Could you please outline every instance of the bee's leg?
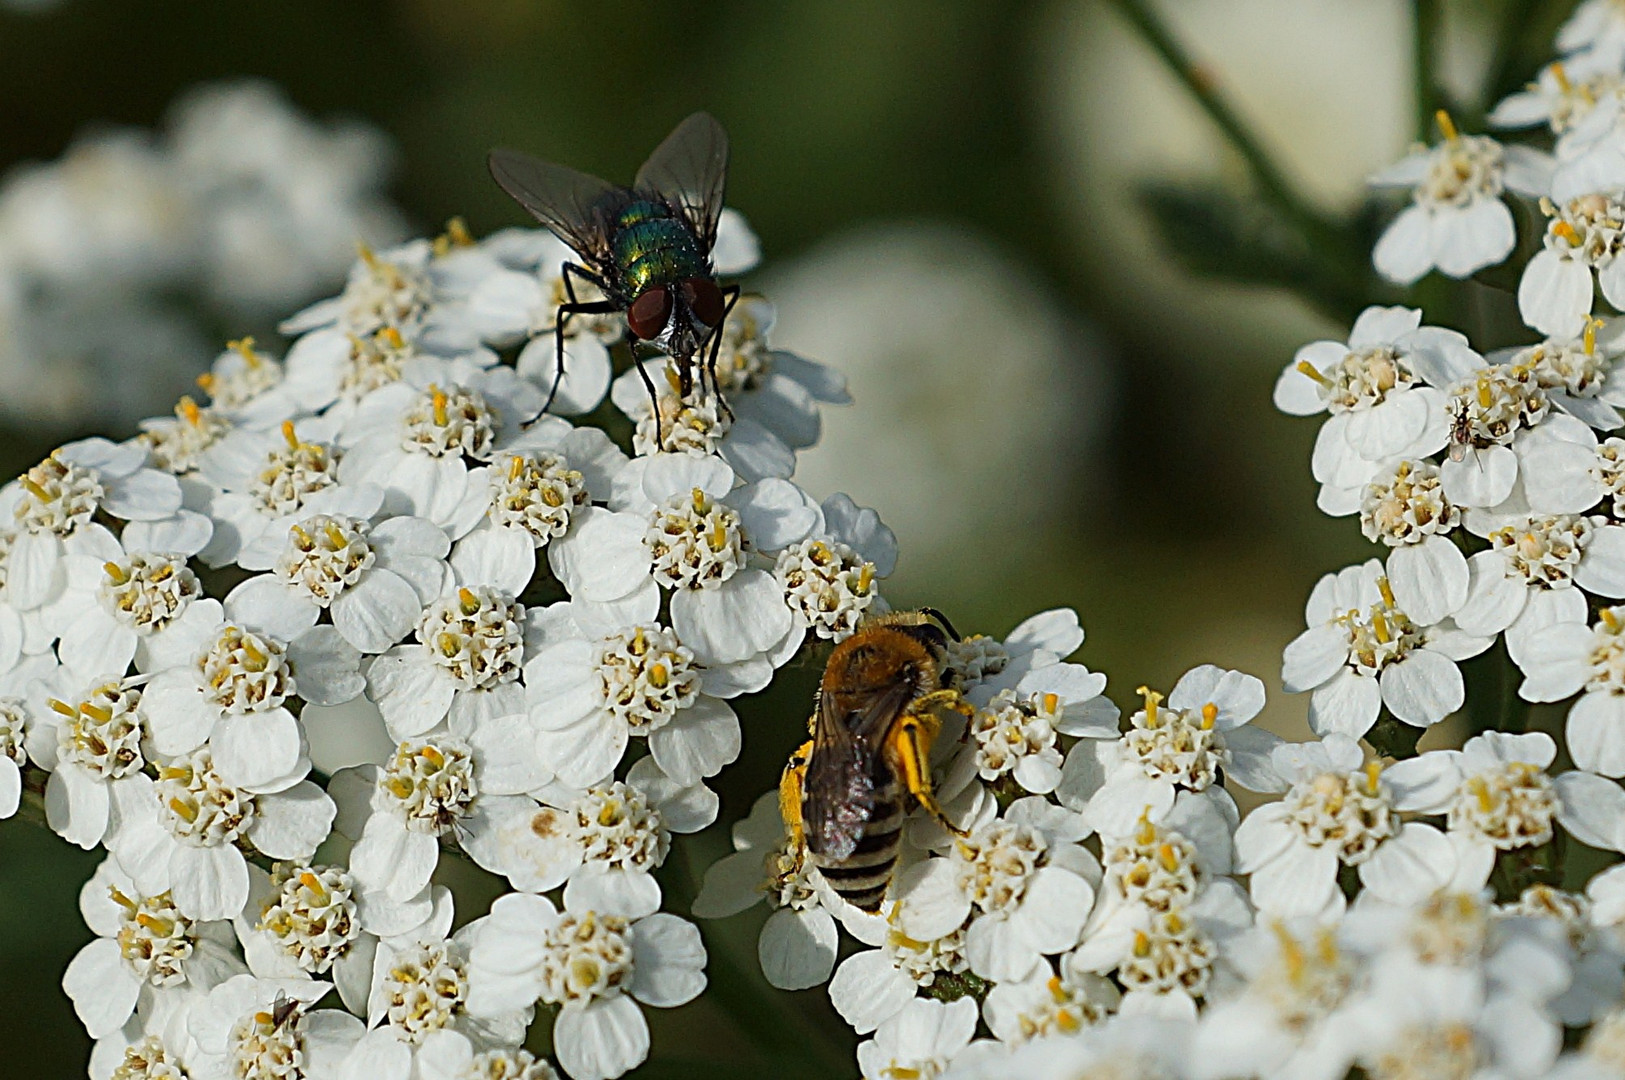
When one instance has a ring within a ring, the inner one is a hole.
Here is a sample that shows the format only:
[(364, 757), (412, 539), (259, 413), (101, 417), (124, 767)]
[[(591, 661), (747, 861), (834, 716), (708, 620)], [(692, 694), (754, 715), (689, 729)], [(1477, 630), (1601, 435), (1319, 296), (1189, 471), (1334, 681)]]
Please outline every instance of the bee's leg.
[(792, 754), (781, 776), (779, 791), (780, 812), (791, 839), (793, 851), (800, 852), (804, 846), (804, 829), (802, 811), (804, 783), (807, 766), (813, 747), (813, 742), (809, 740)]
[[(887, 738), (888, 749), (898, 768), (899, 777), (906, 789), (927, 813), (952, 834), (959, 836), (967, 835), (966, 831), (949, 820), (933, 795), (929, 759), (930, 747), (940, 727), (940, 722), (929, 711), (919, 714), (910, 711), (898, 721)], [(937, 695), (933, 694), (916, 700), (915, 705)]]
[(556, 363), (555, 376), (543, 408), (544, 412), (550, 407), (565, 373), (564, 354), (564, 342), (568, 322), (571, 316), (578, 314), (606, 314), (618, 311), (619, 307), (609, 300), (582, 303), (577, 297), (573, 285), (572, 274), (603, 289), (602, 280), (584, 268), (568, 261), (563, 264), (561, 275), (568, 301), (558, 307), (554, 328), (556, 347)]
[(721, 292), (725, 298), (725, 307), (722, 315), (711, 332), (708, 343), (710, 347), (705, 360), (705, 370), (709, 372), (713, 389), (721, 405), (723, 411), (730, 421), (734, 418), (732, 410), (721, 391), (716, 371), (724, 329), (728, 318), (741, 295), (741, 286), (735, 284), (723, 288)]

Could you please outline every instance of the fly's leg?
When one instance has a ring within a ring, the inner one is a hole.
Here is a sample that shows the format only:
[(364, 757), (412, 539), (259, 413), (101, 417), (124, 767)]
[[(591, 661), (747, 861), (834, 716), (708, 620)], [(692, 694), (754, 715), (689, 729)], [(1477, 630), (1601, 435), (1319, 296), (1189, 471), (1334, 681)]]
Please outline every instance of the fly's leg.
[(609, 314), (620, 310), (619, 306), (608, 300), (583, 302), (577, 298), (573, 285), (572, 274), (603, 289), (603, 282), (598, 277), (579, 265), (566, 261), (562, 266), (561, 276), (568, 301), (559, 306), (555, 319), (556, 359), (555, 377), (543, 408), (544, 413), (551, 405), (565, 372), (564, 355), (564, 341), (569, 318), (577, 314)]
[[(898, 720), (887, 738), (888, 750), (897, 767), (899, 778), (907, 790), (927, 813), (952, 834), (963, 837), (969, 834), (949, 820), (933, 795), (929, 759), (930, 747), (940, 728), (940, 722), (929, 712), (918, 714), (911, 711)], [(930, 694), (918, 699), (915, 705), (938, 695)]]
[[(731, 422), (734, 417), (731, 408), (721, 391), (716, 369), (724, 329), (728, 317), (741, 296), (741, 287), (737, 284), (724, 287), (721, 291), (725, 299), (724, 311), (716, 326), (712, 329), (707, 343), (710, 347), (702, 371), (702, 387), (705, 372), (709, 372), (713, 391), (717, 397), (723, 412)], [(703, 344), (701, 352), (706, 351)]]
[(653, 381), (646, 368), (637, 357), (637, 343), (634, 338), (629, 346), (633, 367), (638, 373), (647, 390), (650, 399), (652, 415), (656, 428), (656, 451), (665, 449), (663, 441), (663, 423), (660, 411), (660, 398)]
[(808, 740), (792, 754), (781, 776), (779, 788), (779, 798), (781, 817), (785, 824), (791, 840), (791, 849), (799, 863), (804, 848), (805, 834), (802, 813), (804, 784), (807, 767), (813, 748), (813, 742)]

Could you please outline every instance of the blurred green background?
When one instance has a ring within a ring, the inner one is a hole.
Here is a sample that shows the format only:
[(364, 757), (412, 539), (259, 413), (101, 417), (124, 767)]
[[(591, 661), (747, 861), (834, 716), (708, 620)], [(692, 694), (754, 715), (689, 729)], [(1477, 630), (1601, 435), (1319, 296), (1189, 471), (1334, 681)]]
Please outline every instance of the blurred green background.
[[(887, 596), (897, 605), (934, 604), (966, 628), (1000, 634), (1042, 607), (1075, 605), (1089, 634), (1080, 659), (1107, 674), (1120, 704), (1143, 682), (1165, 687), (1199, 661), (1249, 669), (1271, 685), (1270, 724), (1300, 727), (1306, 701), (1279, 696), (1279, 650), (1301, 627), (1301, 606), (1317, 575), (1373, 553), (1354, 524), (1317, 514), (1307, 458), (1317, 425), (1275, 413), (1269, 390), (1297, 344), (1340, 333), (1366, 295), (1428, 303), (1430, 320), (1504, 336), (1479, 288), (1380, 291), (1361, 268), (1385, 209), (1365, 205), (1363, 175), (1398, 156), (1419, 132), (1416, 73), (1470, 125), (1488, 102), (1532, 75), (1570, 1), (1411, 3), (1394, 0), (1167, 0), (1156, 8), (1199, 62), (1198, 81), (1234, 104), (1302, 200), (1332, 230), (1317, 239), (1291, 235), (1278, 209), (1254, 198), (1255, 178), (1127, 20), (1122, 5), (1098, 0), (895, 0), (891, 4), (369, 0), (242, 5), (152, 0), (66, 0), (43, 12), (0, 11), (0, 168), (59, 156), (77, 134), (104, 123), (158, 126), (175, 96), (202, 81), (250, 74), (274, 80), (307, 115), (364, 117), (397, 142), (401, 160), (390, 192), (420, 233), (460, 213), (479, 235), (523, 219), (484, 174), (485, 150), (501, 142), (623, 181), (679, 118), (697, 107), (714, 111), (734, 139), (729, 197), (758, 230), (767, 260), (754, 278), (784, 313), (776, 340), (849, 372), (856, 405), (826, 412), (826, 446), (806, 457), (807, 484), (820, 494), (843, 486), (898, 528), (904, 556)], [(0, 822), (0, 1004), (0, 1074), (76, 1076), (88, 1047), (58, 983), (62, 967), (87, 936), (72, 908), (95, 859), (24, 823)], [(727, 955), (752, 968), (757, 913), (709, 930), (721, 1000), (655, 1016), (655, 1056), (759, 1063), (751, 1038), (793, 1039), (802, 1022), (838, 1030), (821, 990), (774, 999), (756, 1025), (731, 1024)], [(725, 822), (741, 818), (798, 738), (818, 660), (795, 667), (763, 701), (744, 704), (746, 757), (721, 777)], [(0, 464), (8, 477), (83, 428), (34, 423), (0, 430)], [(701, 867), (727, 843), (718, 830), (692, 845)], [(1433, 31), (1422, 54), (1413, 45), (1418, 11)], [(1312, 286), (1308, 300), (1270, 282)]]

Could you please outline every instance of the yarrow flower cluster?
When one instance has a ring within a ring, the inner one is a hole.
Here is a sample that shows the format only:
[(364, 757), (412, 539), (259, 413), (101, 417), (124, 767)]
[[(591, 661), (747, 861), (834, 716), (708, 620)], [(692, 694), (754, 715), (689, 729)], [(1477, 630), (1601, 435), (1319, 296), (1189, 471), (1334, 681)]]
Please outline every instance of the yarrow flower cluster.
[[(1517, 294), (1528, 335), (1490, 350), (1404, 306), (1366, 308), (1345, 336), (1299, 349), (1274, 390), (1283, 412), (1324, 417), (1310, 463), (1324, 512), (1357, 518), (1377, 555), (1322, 577), (1282, 658), (1283, 689), (1303, 700), (1313, 738), (1293, 743), (1262, 727), (1264, 682), (1215, 663), (1134, 690), (1126, 715), (1076, 656), (1085, 633), (1069, 607), (1037, 613), (1002, 637), (958, 633), (938, 611), (895, 615), (882, 592), (899, 547), (877, 514), (839, 493), (818, 501), (794, 481), (797, 452), (818, 439), (821, 403), (845, 401), (838, 375), (770, 346), (771, 305), (738, 297), (701, 372), (641, 354), (647, 341), (576, 270), (552, 233), (513, 229), (479, 241), (455, 223), (440, 237), (361, 253), (342, 292), (285, 320), (286, 354), (235, 341), (204, 380), (209, 404), (186, 400), (131, 440), (70, 442), (0, 491), (0, 817), (25, 807), (70, 842), (107, 853), (80, 898), (91, 940), (62, 981), (93, 1040), (93, 1077), (272, 1077), (317, 1080), (612, 1080), (659, 1054), (646, 1009), (685, 1006), (710, 985), (698, 919), (723, 919), (764, 903), (757, 959), (774, 988), (824, 991), (858, 1039), (856, 1069), (868, 1080), (1032, 1077), (1280, 1078), (1603, 1077), (1625, 1070), (1625, 875), (1576, 850), (1625, 851), (1625, 449), (1620, 326), (1592, 309), (1625, 298), (1625, 6), (1590, 0), (1561, 33), (1566, 57), (1492, 118), (1550, 124), (1553, 154), (1456, 130), (1375, 178), (1414, 189), (1372, 256), (1391, 281), (1478, 274), (1515, 251), (1517, 197), (1547, 218)], [(740, 757), (748, 732), (737, 710), (793, 660), (836, 657), (864, 677), (823, 682), (810, 747), (751, 808), (685, 911), (666, 863), (721, 812), (714, 779)], [(486, 912), (460, 918), (440, 870), (464, 857), (505, 884)], [(720, 220), (714, 269), (741, 272), (755, 261), (755, 238), (731, 211)], [(340, 759), (330, 750), (344, 724), (363, 726), (381, 750)], [(1519, 703), (1564, 703), (1563, 719), (1531, 726)], [(907, 660), (887, 676), (877, 642), (889, 633)], [(608, 401), (628, 423), (578, 423)], [(523, 1045), (545, 1027), (549, 1059)]]
[[(767, 345), (772, 307), (749, 297), (725, 340), (726, 403), (706, 379), (685, 407), (733, 419), (730, 438), (669, 446), (639, 437), (628, 448), (561, 416), (593, 410), (607, 394), (626, 320), (616, 314), (571, 326), (568, 383), (548, 413), (554, 328), (561, 254), (549, 233), (515, 229), (478, 242), (455, 222), (443, 237), (361, 254), (343, 291), (284, 322), (292, 341), (281, 358), (251, 340), (233, 342), (202, 382), (209, 404), (188, 400), (125, 443), (93, 438), (62, 447), (0, 491), (0, 811), (12, 815), (26, 796), (59, 835), (108, 855), (84, 894), (84, 916), (98, 936), (71, 964), (64, 985), (97, 1045), (92, 1075), (385, 1078), (555, 1075), (520, 1046), (538, 1008), (554, 1017), (553, 1056), (575, 1080), (621, 1076), (650, 1052), (643, 1008), (681, 1005), (703, 989), (706, 954), (693, 924), (665, 911), (655, 875), (677, 837), (713, 823), (719, 802), (705, 782), (738, 756), (743, 733), (729, 700), (764, 687), (807, 641), (841, 640), (876, 610), (897, 550), (889, 529), (842, 495), (818, 503), (790, 481), (795, 452), (817, 438), (817, 401), (797, 376), (839, 400), (839, 376)], [(505, 877), (517, 891), (453, 934), (453, 897), (433, 881), (441, 858), (459, 854)], [(363, 764), (323, 760), (341, 715), (386, 734), (394, 749)], [(755, 238), (730, 210), (717, 245), (719, 270), (735, 274), (754, 261)]]

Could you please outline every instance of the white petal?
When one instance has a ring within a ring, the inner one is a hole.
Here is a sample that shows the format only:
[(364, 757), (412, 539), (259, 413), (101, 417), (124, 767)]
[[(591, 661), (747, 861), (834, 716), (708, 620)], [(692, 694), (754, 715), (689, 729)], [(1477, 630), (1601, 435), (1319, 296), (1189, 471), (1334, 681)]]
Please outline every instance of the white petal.
[(1334, 677), (1344, 667), (1349, 655), (1348, 632), (1339, 625), (1327, 623), (1309, 628), (1288, 644), (1283, 654), (1282, 679), (1284, 689), (1291, 694), (1317, 688)]
[(258, 813), (248, 832), (249, 839), (260, 852), (274, 859), (290, 860), (310, 858), (329, 833), (336, 814), (336, 806), (327, 793), (314, 783), (303, 781), (285, 791), (258, 799)]
[(1625, 526), (1608, 525), (1596, 530), (1587, 544), (1574, 578), (1575, 582), (1588, 592), (1611, 599), (1625, 598)]
[(675, 1007), (695, 999), (703, 990), (707, 982), (703, 971), (707, 957), (698, 929), (687, 921), (668, 913), (657, 913), (638, 921), (632, 926), (634, 979), (629, 992), (642, 1003), (664, 1008)]
[(196, 847), (186, 844), (175, 844), (170, 857), (171, 889), (177, 908), (190, 917), (203, 920), (228, 919), (240, 914), (247, 899), (249, 882), (246, 862), (240, 852), (231, 847)]
[(1331, 680), (1315, 690), (1311, 697), (1308, 722), (1316, 735), (1324, 736), (1336, 732), (1356, 739), (1363, 736), (1377, 720), (1382, 702), (1382, 694), (1377, 678), (1360, 674), (1351, 669), (1345, 669)]
[(1421, 727), (1433, 724), (1461, 707), (1465, 699), (1464, 681), (1456, 664), (1446, 656), (1423, 647), (1385, 668), (1380, 677), (1383, 700), (1398, 719), (1408, 724)]
[(1469, 451), (1460, 461), (1447, 459), (1440, 465), (1440, 479), (1446, 495), (1459, 506), (1487, 508), (1497, 506), (1509, 496), (1518, 477), (1518, 457), (1510, 448), (1500, 445)]
[(73, 1001), (76, 1012), (92, 1038), (100, 1039), (118, 1030), (133, 1013), (142, 984), (122, 959), (119, 943), (112, 938), (98, 938), (81, 949), (70, 962), (63, 976), (63, 988)]
[(1605, 691), (1594, 691), (1584, 694), (1570, 709), (1566, 729), (1567, 746), (1577, 768), (1616, 778), (1625, 776), (1625, 698)]
[(729, 705), (702, 695), (693, 705), (677, 714), (666, 724), (649, 735), (650, 749), (661, 769), (675, 781), (685, 787), (698, 783), (701, 778), (714, 775), (737, 758), (741, 748), (742, 736), (738, 720)]
[(873, 1031), (882, 1023), (899, 1013), (916, 996), (916, 986), (911, 979), (891, 963), (882, 950), (875, 949), (857, 952), (841, 962), (829, 984), (830, 999), (836, 1010), (858, 1035), (865, 1035)]
[(1434, 535), (1428, 537), (1420, 544), (1404, 546), (1393, 551), (1387, 562), (1388, 577), (1398, 606), (1419, 626), (1438, 623), (1464, 604), (1468, 595), (1470, 576), (1467, 560), (1458, 547), (1446, 537)]
[(616, 995), (581, 1006), (571, 1002), (560, 1011), (553, 1028), (553, 1047), (560, 1066), (574, 1080), (613, 1080), (645, 1061), (649, 1048), (649, 1032), (644, 1016), (633, 999), (624, 995)]
[(1577, 840), (1593, 847), (1616, 851), (1625, 846), (1625, 791), (1615, 782), (1588, 772), (1570, 771), (1556, 776), (1553, 786), (1561, 802), (1559, 819), (1566, 831)]
[(1454, 875), (1455, 855), (1453, 846), (1437, 828), (1418, 822), (1406, 823), (1397, 835), (1383, 842), (1365, 863), (1359, 866), (1359, 877), (1365, 888), (1378, 898), (1394, 904), (1407, 906), (1419, 903), (1446, 886)]
[(1428, 212), (1414, 202), (1394, 220), (1383, 233), (1373, 250), (1372, 259), (1376, 270), (1390, 281), (1403, 285), (1411, 284), (1427, 273), (1435, 264), (1430, 250)]
[(1593, 286), (1590, 270), (1582, 262), (1564, 258), (1548, 248), (1535, 254), (1527, 265), (1519, 284), (1518, 299), (1520, 314), (1526, 324), (1551, 337), (1570, 338), (1578, 336), (1584, 327), (1584, 320), (1592, 308)]
[(1482, 268), (1499, 264), (1511, 253), (1516, 239), (1513, 217), (1506, 205), (1497, 198), (1479, 197), (1463, 209), (1445, 208), (1435, 212), (1430, 223), (1430, 245), (1441, 271), (1452, 277), (1463, 278)]
[(422, 605), (417, 592), (406, 580), (387, 569), (374, 568), (357, 583), (344, 591), (332, 604), (330, 610), (334, 625), (345, 639), (360, 653), (382, 653), (410, 633), (422, 612)]
[(716, 588), (681, 589), (671, 597), (671, 623), (680, 640), (694, 651), (697, 660), (704, 664), (736, 662), (772, 648), (791, 630), (792, 619), (777, 581), (764, 570), (744, 569)]

